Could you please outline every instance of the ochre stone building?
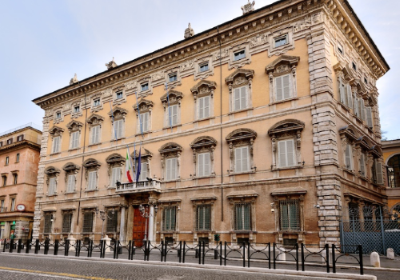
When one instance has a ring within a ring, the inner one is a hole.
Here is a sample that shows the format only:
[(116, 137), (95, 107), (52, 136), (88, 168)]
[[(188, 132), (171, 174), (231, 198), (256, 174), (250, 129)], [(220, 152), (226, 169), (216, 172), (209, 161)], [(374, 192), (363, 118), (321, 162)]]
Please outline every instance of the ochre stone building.
[[(347, 0), (294, 0), (277, 2), (256, 11), (251, 3), (244, 6), (242, 16), (196, 35), (189, 25), (184, 40), (118, 66), (114, 61), (106, 64), (108, 70), (81, 81), (75, 76), (67, 86), (34, 100), (45, 112), (34, 227), (34, 237), (91, 239), (99, 240), (103, 234), (122, 240), (143, 239), (147, 233), (150, 240), (214, 241), (214, 235), (219, 233), (221, 241), (279, 242), (289, 244), (298, 242), (313, 243), (339, 243), (339, 220), (349, 204), (386, 205), (385, 186), (386, 177), (380, 142), (381, 136), (376, 81), (388, 71), (389, 67)], [(126, 184), (125, 166), (127, 149), (135, 159), (141, 150), (141, 176), (138, 183)], [(148, 207), (151, 217), (147, 220), (141, 216), (139, 205)]]
[(40, 155), (41, 131), (32, 124), (28, 124), (0, 134), (0, 171), (1, 175), (0, 196), (0, 239), (8, 239), (12, 238), (26, 240), (31, 237), (32, 231), (35, 202), (36, 187)]
[(390, 140), (382, 141), (382, 146), (384, 162), (387, 168), (388, 187), (386, 192), (388, 199), (388, 208), (391, 213), (395, 214), (400, 215), (400, 138), (395, 140)]

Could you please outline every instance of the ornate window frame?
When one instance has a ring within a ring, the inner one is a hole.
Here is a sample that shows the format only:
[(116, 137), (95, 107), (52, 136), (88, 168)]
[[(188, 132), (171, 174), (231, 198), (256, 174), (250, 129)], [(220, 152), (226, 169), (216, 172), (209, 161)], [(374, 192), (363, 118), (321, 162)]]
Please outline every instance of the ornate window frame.
[[(69, 162), (64, 165), (63, 169), (65, 172), (65, 182), (66, 186), (65, 193), (76, 193), (76, 189), (77, 175), (79, 173), (80, 167), (77, 165), (71, 162)], [(71, 174), (72, 175), (75, 177), (75, 187), (73, 192), (68, 192), (68, 178)]]
[[(215, 226), (214, 215), (215, 209), (214, 204), (217, 199), (217, 197), (213, 196), (207, 196), (203, 197), (197, 197), (191, 198), (192, 205), (193, 209), (193, 215), (192, 219), (193, 223), (194, 241), (198, 241), (199, 237), (198, 235), (203, 235), (200, 237), (205, 237), (204, 234), (206, 234), (210, 242), (211, 240), (212, 242), (213, 238), (212, 233), (215, 233)], [(210, 214), (210, 229), (208, 230), (199, 230), (197, 226), (197, 207), (200, 206), (207, 206), (205, 205), (209, 205), (211, 209)]]
[(115, 124), (116, 121), (123, 120), (123, 124), (122, 135), (117, 139), (115, 139), (114, 123), (113, 125), (112, 123), (111, 128), (112, 137), (111, 140), (114, 141), (120, 139), (124, 139), (125, 137), (125, 132), (126, 116), (128, 112), (128, 111), (122, 108), (117, 106), (118, 107), (113, 108), (108, 114), (112, 122), (113, 121)]
[[(205, 120), (214, 117), (214, 92), (216, 88), (217, 84), (216, 83), (212, 81), (202, 80), (193, 87), (191, 89), (192, 94), (193, 94), (195, 105), (195, 121)], [(199, 104), (197, 101), (198, 98), (207, 97), (205, 96), (210, 96), (210, 101), (209, 108), (210, 112), (208, 117), (200, 119), (199, 116)]]
[(122, 179), (123, 173), (123, 166), (125, 166), (125, 162), (126, 160), (124, 157), (117, 153), (113, 153), (106, 158), (107, 168), (107, 173), (109, 178), (108, 187), (109, 188), (116, 188), (111, 186), (112, 174), (112, 169), (116, 167), (120, 167), (120, 174)]
[[(48, 196), (56, 196), (57, 194), (57, 190), (59, 179), (60, 174), (61, 172), (58, 168), (51, 166), (50, 166), (46, 168), (44, 172), (46, 175), (47, 197)], [(51, 178), (55, 178), (55, 182), (56, 184), (55, 188), (54, 193), (53, 193), (49, 195), (50, 180)]]
[(132, 106), (136, 114), (137, 120), (136, 136), (141, 134), (140, 128), (139, 111), (141, 115), (143, 113), (148, 113), (149, 115), (148, 131), (143, 131), (144, 134), (151, 133), (152, 131), (152, 110), (154, 106), (154, 104), (153, 102), (142, 98), (142, 99), (138, 101), (139, 102)]
[[(63, 107), (58, 107), (53, 110), (53, 124), (58, 124), (64, 121), (64, 118)], [(60, 113), (60, 118), (57, 118), (57, 114)]]
[[(112, 89), (113, 97), (112, 95), (113, 101), (113, 105), (121, 105), (121, 104), (126, 102), (127, 101), (126, 98), (125, 85), (120, 85), (115, 87)], [(122, 92), (122, 98), (117, 99), (117, 94), (118, 92)]]
[[(137, 80), (137, 92), (139, 97), (143, 97), (142, 98), (153, 94), (153, 86), (151, 76), (146, 76)], [(146, 84), (147, 82), (148, 86), (148, 89), (143, 91), (142, 90), (142, 85)]]
[[(182, 84), (181, 81), (180, 67), (179, 66), (175, 66), (177, 67), (174, 67), (164, 71), (165, 78), (166, 84), (167, 84), (169, 89), (172, 89)], [(177, 79), (174, 81), (170, 81), (169, 79), (171, 75), (176, 75)]]
[[(354, 126), (353, 125), (349, 125), (339, 129), (339, 132), (343, 154), (343, 158), (344, 158), (342, 166), (343, 170), (345, 170), (353, 174), (355, 173), (355, 168), (354, 163), (356, 162), (355, 158), (357, 154), (356, 151), (356, 142), (358, 138), (358, 135)], [(351, 168), (349, 168), (346, 164), (346, 153), (347, 145), (350, 145), (351, 149), (351, 159), (352, 163), (351, 164)]]
[[(241, 174), (254, 173), (256, 172), (256, 166), (254, 166), (253, 151), (254, 141), (257, 137), (257, 133), (253, 130), (245, 128), (241, 128), (235, 130), (228, 134), (226, 140), (228, 143), (230, 159), (230, 169), (228, 170), (228, 174), (231, 175)], [(244, 146), (249, 146), (249, 170), (245, 172), (235, 173), (235, 148), (241, 147)]]
[[(229, 48), (229, 53), (228, 70), (230, 70), (234, 68), (237, 69), (251, 63), (251, 56), (250, 51), (249, 42), (243, 42)], [(235, 61), (235, 53), (240, 52), (240, 51), (244, 51), (245, 53), (245, 57), (241, 59)]]
[[(289, 27), (276, 31), (271, 34), (269, 34), (268, 40), (269, 44), (268, 51), (268, 57), (275, 55), (279, 56), (280, 55), (284, 54), (290, 50), (294, 50), (295, 46), (293, 35), (293, 29), (292, 27)], [(275, 41), (278, 37), (279, 38), (284, 36), (287, 36), (287, 44), (276, 47), (275, 46)]]
[[(205, 136), (201, 136), (197, 138), (190, 144), (190, 145), (193, 152), (193, 160), (195, 167), (193, 178), (193, 179), (200, 178), (204, 178), (215, 177), (216, 175), (214, 167), (214, 151), (216, 147), (217, 143), (217, 142), (213, 137)], [(197, 176), (198, 164), (197, 162), (198, 154), (203, 153), (208, 153), (206, 152), (210, 153), (210, 175), (201, 177)]]
[[(95, 191), (99, 189), (99, 185), (98, 187), (99, 182), (98, 177), (99, 179), (99, 175), (98, 173), (101, 166), (101, 165), (96, 159), (90, 158), (84, 161), (83, 167), (85, 168), (85, 175), (86, 185), (85, 192), (91, 191)], [(96, 184), (97, 182), (96, 188), (92, 189), (89, 189), (89, 172), (91, 172), (92, 171), (96, 171)]]
[[(297, 93), (297, 77), (296, 79), (297, 71), (297, 67), (301, 57), (295, 56), (282, 55), (275, 60), (264, 69), (269, 78), (269, 89), (270, 105), (284, 102), (293, 100), (298, 98)], [(290, 81), (290, 97), (285, 99), (284, 96), (282, 100), (277, 100), (276, 85), (276, 79), (285, 75), (289, 75)]]
[[(179, 181), (181, 180), (180, 167), (180, 160), (183, 149), (179, 144), (173, 142), (169, 142), (165, 144), (158, 150), (161, 155), (162, 176), (162, 181), (167, 182)], [(166, 169), (166, 160), (169, 158), (177, 158), (177, 178), (174, 180), (166, 181), (165, 177)]]
[[(301, 134), (305, 126), (304, 122), (294, 119), (287, 119), (279, 122), (272, 126), (268, 133), (269, 137), (271, 138), (272, 144), (272, 163), (271, 170), (279, 170), (292, 169), (303, 168), (302, 158), (301, 153)], [(293, 139), (294, 143), (295, 156), (296, 162), (295, 160), (296, 165), (292, 166), (284, 167), (278, 167), (278, 150), (277, 141)]]
[[(161, 236), (160, 235), (161, 240), (164, 240), (166, 234), (167, 235), (172, 235), (173, 239), (176, 240), (178, 239), (179, 228), (180, 222), (179, 224), (181, 199), (178, 198), (174, 199), (158, 200), (158, 206), (160, 210), (161, 214), (160, 230)], [(164, 219), (164, 208), (175, 207), (175, 230), (171, 231), (166, 231), (165, 232), (163, 223)]]
[[(197, 59), (195, 59), (194, 68), (194, 79), (195, 81), (199, 79), (205, 79), (210, 76), (213, 76), (214, 74), (214, 66), (212, 62), (213, 55), (208, 55)], [(208, 70), (206, 70), (202, 72), (200, 72), (200, 67), (206, 64), (207, 64), (208, 64)]]
[[(90, 98), (91, 113), (94, 113), (99, 111), (103, 109), (103, 100), (102, 93), (99, 93), (92, 95)], [(96, 100), (99, 99), (99, 101), (100, 105), (96, 106), (94, 106), (94, 101)]]
[[(80, 149), (81, 131), (84, 124), (78, 121), (74, 120), (71, 120), (66, 126), (68, 129), (70, 139), (69, 148), (70, 151)], [(75, 132), (79, 132), (79, 140), (78, 147), (74, 148), (71, 148), (71, 141), (72, 133), (74, 133)]]
[[(89, 146), (101, 144), (101, 135), (102, 123), (104, 120), (105, 119), (101, 116), (96, 114), (92, 114), (87, 120), (87, 122), (89, 125)], [(100, 138), (98, 143), (92, 143), (92, 139), (91, 141), (92, 135), (92, 128), (96, 126), (100, 126), (100, 134), (99, 132), (100, 137), (98, 138)]]
[[(172, 127), (181, 126), (181, 101), (183, 97), (183, 96), (182, 92), (177, 91), (173, 90), (169, 90), (166, 94), (163, 95), (160, 99), (164, 108), (164, 129), (166, 129), (170, 128), (169, 118), (168, 107), (174, 105), (178, 105), (177, 120), (177, 124), (173, 125), (172, 126)], [(169, 98), (169, 103), (168, 100), (168, 96)]]
[[(49, 131), (49, 135), (51, 136), (52, 142), (51, 148), (51, 152), (50, 154), (52, 155), (61, 153), (62, 135), (64, 131), (65, 130), (57, 126), (53, 126)], [(55, 137), (60, 137), (60, 147), (58, 151), (54, 152), (53, 151), (53, 142)]]
[[(229, 110), (230, 114), (252, 109), (252, 82), (254, 75), (254, 70), (244, 69), (238, 69), (230, 75), (225, 79), (225, 81), (229, 88)], [(235, 88), (241, 87), (243, 86), (248, 86), (247, 97), (247, 108), (239, 110), (234, 110), (234, 99), (233, 92)]]
[[(147, 167), (147, 177), (150, 178), (151, 178), (151, 160), (153, 156), (153, 154), (148, 150), (143, 148), (141, 155), (141, 163), (146, 163)], [(131, 153), (131, 158), (138, 160), (139, 156), (139, 152), (137, 151), (135, 151)]]
[[(75, 119), (80, 117), (83, 116), (82, 110), (83, 108), (83, 100), (78, 100), (71, 103), (71, 119)], [(79, 112), (75, 112), (75, 107), (78, 106), (79, 106)]]

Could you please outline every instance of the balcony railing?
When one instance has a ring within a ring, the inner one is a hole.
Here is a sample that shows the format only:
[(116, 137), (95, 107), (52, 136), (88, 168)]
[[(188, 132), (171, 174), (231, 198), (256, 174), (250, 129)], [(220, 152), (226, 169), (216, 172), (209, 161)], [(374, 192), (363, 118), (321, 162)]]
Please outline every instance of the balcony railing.
[(161, 185), (160, 181), (152, 179), (150, 180), (142, 181), (130, 183), (123, 183), (117, 182), (116, 192), (123, 193), (135, 193), (139, 192), (156, 191), (160, 191), (161, 189)]

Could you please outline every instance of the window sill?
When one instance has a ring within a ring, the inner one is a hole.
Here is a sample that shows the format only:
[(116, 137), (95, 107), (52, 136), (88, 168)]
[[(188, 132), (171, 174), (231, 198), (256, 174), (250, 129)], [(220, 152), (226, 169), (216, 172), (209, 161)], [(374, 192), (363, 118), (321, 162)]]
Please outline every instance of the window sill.
[(173, 128), (182, 127), (182, 124), (175, 124), (177, 125), (167, 126), (162, 129), (168, 129)]
[(290, 97), (292, 98), (284, 99), (285, 100), (276, 101), (272, 103), (269, 104), (269, 106), (278, 105), (276, 104), (281, 104), (283, 103), (292, 101), (300, 99), (297, 97)]
[(210, 174), (212, 175), (202, 176), (193, 176), (192, 179), (202, 179), (215, 178), (216, 176), (216, 174)]
[(91, 189), (89, 190), (87, 189), (83, 192), (93, 192), (98, 191), (97, 187), (96, 189)]
[[(152, 131), (150, 130), (143, 132), (143, 134), (144, 135), (152, 134)], [(136, 132), (135, 137), (141, 136), (142, 134), (142, 133), (137, 133)]]
[(346, 168), (346, 166), (343, 170), (350, 174), (355, 175), (356, 175), (354, 171)]
[(204, 234), (215, 233), (215, 231), (214, 231), (210, 229), (211, 230), (195, 230), (194, 232), (198, 234)]
[(241, 175), (252, 174), (256, 173), (255, 168), (254, 169), (254, 170), (247, 171), (243, 172), (231, 172), (227, 175), (230, 176)]
[(196, 123), (209, 120), (215, 119), (215, 117), (208, 117), (206, 118), (198, 119), (192, 122), (195, 123)]
[(60, 152), (54, 152), (56, 153), (51, 153), (50, 156), (58, 155), (62, 153)]
[(250, 111), (254, 109), (255, 108), (252, 107), (248, 108), (235, 111), (229, 112), (228, 115), (230, 115), (243, 112)]
[(180, 179), (172, 179), (174, 180), (169, 180), (168, 181), (166, 180), (161, 181), (164, 183), (179, 182), (182, 180)]
[(350, 112), (350, 108), (346, 105), (339, 101), (339, 105), (344, 109), (349, 112)]
[(67, 151), (70, 152), (80, 150), (80, 147), (76, 148), (72, 148)]
[(121, 137), (117, 139), (113, 139), (109, 142), (114, 142), (120, 140), (126, 139), (126, 137)]
[(272, 171), (289, 170), (301, 169), (305, 167), (302, 165), (295, 165), (297, 166), (283, 167), (276, 167), (272, 169)]
[(53, 194), (49, 195), (49, 194), (45, 196), (50, 197), (54, 197), (58, 195), (56, 192), (55, 194)]
[(283, 234), (304, 234), (304, 231), (303, 231), (299, 229), (300, 230), (278, 230), (278, 233)]
[(75, 194), (78, 192), (74, 191), (72, 192), (65, 192), (64, 195)]
[(96, 143), (88, 145), (88, 147), (90, 147), (97, 146), (103, 144), (100, 142), (98, 143)]
[(250, 230), (232, 230), (231, 233), (240, 234), (246, 234), (257, 233), (256, 231)]

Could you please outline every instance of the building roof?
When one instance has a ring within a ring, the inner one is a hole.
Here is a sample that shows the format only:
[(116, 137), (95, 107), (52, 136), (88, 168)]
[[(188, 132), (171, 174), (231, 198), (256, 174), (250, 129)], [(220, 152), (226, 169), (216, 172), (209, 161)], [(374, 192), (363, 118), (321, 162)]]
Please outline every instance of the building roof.
[[(146, 58), (152, 58), (156, 54), (164, 53), (164, 51), (174, 49), (173, 51), (179, 50), (174, 48), (185, 42), (185, 46), (194, 43), (200, 38), (205, 35), (208, 36), (219, 35), (222, 29), (230, 29), (235, 24), (243, 23), (244, 19), (249, 18), (249, 19), (256, 18), (256, 15), (264, 11), (269, 11), (269, 13), (276, 13), (280, 9), (284, 8), (284, 5), (294, 5), (307, 1), (303, 0), (280, 0), (255, 10), (254, 11), (235, 18), (209, 29), (194, 35), (190, 38), (184, 39), (162, 48), (136, 58), (132, 60), (99, 73), (87, 78), (44, 95), (34, 99), (31, 101), (39, 105), (40, 105), (42, 99), (64, 90), (71, 89), (75, 89), (78, 83), (79, 88), (83, 84), (93, 79), (95, 80), (99, 76), (106, 73), (115, 73), (124, 69), (127, 65), (132, 64)], [(355, 20), (368, 40), (373, 46), (373, 51), (377, 52), (379, 59), (384, 63), (386, 73), (390, 68), (388, 64), (379, 50), (371, 37), (347, 0), (342, 1), (349, 10), (350, 14)], [(211, 34), (210, 32), (215, 32)]]

